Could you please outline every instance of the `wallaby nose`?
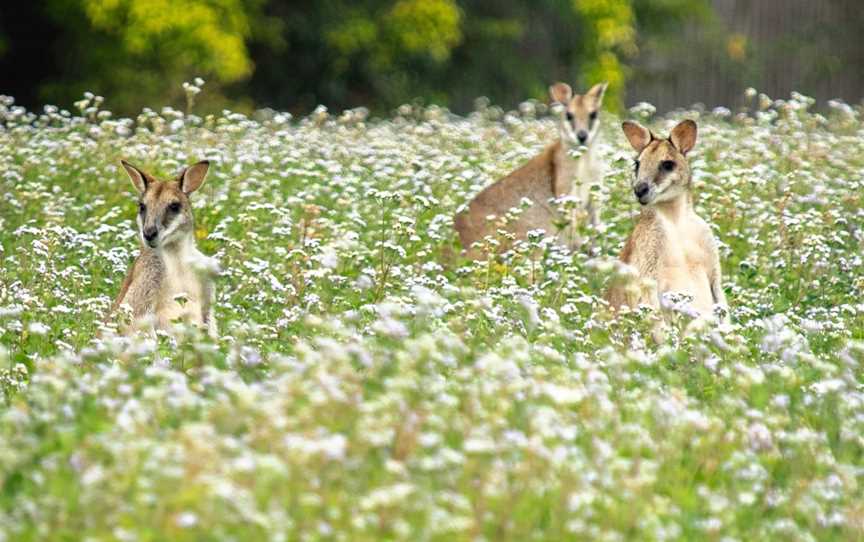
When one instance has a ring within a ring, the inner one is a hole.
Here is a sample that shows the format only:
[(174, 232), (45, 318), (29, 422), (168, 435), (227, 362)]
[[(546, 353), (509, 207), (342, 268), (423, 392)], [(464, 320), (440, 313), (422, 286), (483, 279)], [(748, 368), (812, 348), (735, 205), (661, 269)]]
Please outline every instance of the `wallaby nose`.
[(578, 137), (579, 142), (584, 144), (588, 137), (588, 133), (584, 130), (580, 130), (577, 134), (577, 139)]
[(640, 202), (644, 203), (643, 199), (649, 192), (650, 188), (649, 184), (645, 182), (642, 182), (637, 184), (634, 188), (634, 193)]
[(143, 235), (146, 241), (152, 244), (152, 242), (157, 236), (158, 232), (156, 226), (151, 226), (143, 229)]

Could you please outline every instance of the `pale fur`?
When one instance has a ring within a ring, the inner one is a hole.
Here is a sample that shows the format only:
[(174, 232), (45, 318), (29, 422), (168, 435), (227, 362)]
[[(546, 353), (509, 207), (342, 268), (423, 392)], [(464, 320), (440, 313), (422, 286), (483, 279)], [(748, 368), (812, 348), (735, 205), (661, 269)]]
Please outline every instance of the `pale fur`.
[[(691, 121), (684, 121), (674, 128), (670, 139), (659, 139), (638, 123), (626, 122), (623, 128), (631, 144), (638, 153), (637, 168), (633, 183), (634, 192), (642, 193), (642, 212), (620, 255), (621, 261), (635, 269), (637, 276), (637, 285), (614, 284), (606, 297), (613, 307), (647, 305), (659, 309), (661, 296), (667, 293), (682, 293), (693, 297), (690, 307), (701, 315), (712, 315), (716, 306), (726, 307), (726, 300), (722, 287), (720, 259), (716, 241), (708, 224), (694, 212), (691, 193), (691, 173), (686, 155), (696, 142), (696, 125)], [(664, 170), (664, 161), (674, 162), (674, 170)], [(638, 287), (639, 283), (653, 285), (649, 288)], [(650, 189), (643, 193), (647, 182)]]
[[(599, 226), (600, 208), (590, 189), (602, 180), (605, 170), (597, 157), (596, 149), (599, 138), (599, 113), (606, 84), (597, 84), (583, 96), (573, 96), (570, 87), (562, 82), (549, 87), (552, 101), (561, 105), (558, 121), (559, 140), (550, 145), (524, 165), (481, 191), (454, 219), (454, 225), (465, 253), (470, 259), (482, 259), (487, 255), (472, 245), (488, 236), (496, 237), (500, 219), (512, 209), (519, 207), (524, 197), (531, 201), (531, 206), (505, 228), (517, 239), (525, 239), (530, 230), (544, 230), (549, 237), (555, 235), (560, 243), (573, 246), (577, 241), (569, 227), (560, 228), (555, 224), (563, 219), (552, 200), (566, 196), (575, 196), (593, 226)], [(578, 158), (571, 157), (571, 152), (584, 144), (586, 148)], [(581, 130), (587, 137), (582, 143), (577, 137)], [(490, 221), (489, 216), (498, 217)]]
[[(216, 337), (218, 332), (214, 312), (215, 291), (213, 277), (219, 269), (216, 261), (200, 252), (195, 244), (193, 216), (188, 196), (203, 184), (209, 164), (203, 161), (187, 168), (173, 181), (158, 181), (148, 174), (126, 162), (122, 163), (140, 195), (140, 202), (146, 206), (144, 215), (139, 211), (137, 222), (141, 245), (140, 252), (124, 280), (112, 310), (126, 304), (131, 311), (133, 321), (127, 332), (151, 326), (156, 329), (170, 330), (175, 321), (185, 321), (205, 329), (211, 337)], [(146, 228), (157, 228), (157, 236), (149, 242), (145, 237)], [(180, 203), (179, 212), (172, 212), (168, 207), (173, 203)]]

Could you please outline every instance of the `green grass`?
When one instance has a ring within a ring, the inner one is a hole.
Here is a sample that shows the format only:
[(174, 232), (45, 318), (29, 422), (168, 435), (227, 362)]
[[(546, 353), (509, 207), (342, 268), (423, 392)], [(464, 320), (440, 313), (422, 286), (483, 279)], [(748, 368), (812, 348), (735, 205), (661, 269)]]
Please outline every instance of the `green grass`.
[[(600, 189), (606, 233), (596, 238), (596, 254), (573, 253), (533, 241), (494, 266), (460, 260), (451, 221), (454, 211), (483, 187), (532, 156), (555, 136), (552, 121), (488, 110), (459, 119), (432, 108), (365, 123), (318, 115), (289, 123), (282, 117), (197, 117), (167, 110), (130, 121), (23, 112), (8, 103), (0, 108), (0, 512), (0, 541), (85, 540), (514, 540), (852, 540), (864, 537), (864, 322), (862, 242), (864, 238), (864, 130), (860, 110), (835, 105), (823, 114), (809, 111), (806, 97), (737, 115), (687, 111), (699, 124), (699, 140), (691, 156), (698, 213), (716, 228), (733, 322), (728, 327), (679, 319), (662, 346), (650, 341), (651, 321), (633, 313), (613, 321), (601, 298), (615, 258), (639, 211), (629, 188), (632, 155), (611, 116), (605, 117), (601, 152), (612, 170)], [(195, 335), (131, 341), (98, 330), (136, 248), (134, 191), (118, 164), (121, 156), (163, 177), (200, 158), (213, 160), (210, 178), (193, 197), (200, 249), (219, 258), (224, 272), (217, 281), (219, 341)], [(684, 113), (642, 120), (664, 134)]]

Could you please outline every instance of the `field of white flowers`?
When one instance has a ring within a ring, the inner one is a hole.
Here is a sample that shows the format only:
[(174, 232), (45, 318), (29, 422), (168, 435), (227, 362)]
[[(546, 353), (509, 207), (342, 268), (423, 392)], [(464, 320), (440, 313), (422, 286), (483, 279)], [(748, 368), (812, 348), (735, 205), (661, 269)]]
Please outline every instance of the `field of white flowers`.
[[(3, 97), (0, 116), (0, 541), (385, 540), (547, 541), (556, 540), (861, 540), (864, 534), (864, 110), (835, 102), (816, 112), (810, 98), (796, 95), (785, 101), (756, 96), (747, 112), (685, 110), (660, 118), (644, 103), (628, 113), (664, 134), (682, 116), (698, 119), (700, 135), (692, 156), (697, 212), (717, 228), (733, 322), (722, 327), (678, 317), (664, 345), (652, 343), (650, 314), (632, 313), (614, 321), (601, 298), (638, 207), (629, 187), (633, 154), (617, 127), (621, 120), (605, 114), (602, 154), (612, 168), (601, 190), (606, 228), (591, 249), (571, 254), (535, 238), (496, 264), (470, 264), (459, 257), (450, 217), (480, 189), (527, 159), (555, 137), (554, 123), (537, 103), (509, 113), (482, 103), (464, 119), (434, 107), (404, 106), (386, 120), (369, 120), (361, 110), (332, 115), (322, 108), (302, 120), (269, 111), (201, 117), (172, 109), (146, 110), (134, 119), (116, 119), (91, 95), (72, 113), (52, 108), (30, 113)], [(216, 342), (194, 334), (131, 342), (99, 329), (137, 247), (134, 191), (118, 160), (122, 157), (163, 177), (200, 158), (214, 161), (207, 184), (193, 197), (200, 248), (221, 261), (217, 312), (221, 338)]]

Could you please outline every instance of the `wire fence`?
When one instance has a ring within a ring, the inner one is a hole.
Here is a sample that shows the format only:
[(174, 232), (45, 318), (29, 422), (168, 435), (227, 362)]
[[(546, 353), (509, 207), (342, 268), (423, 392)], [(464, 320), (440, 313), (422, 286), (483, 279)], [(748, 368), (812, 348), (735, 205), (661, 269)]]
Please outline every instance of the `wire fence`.
[(712, 0), (715, 16), (711, 23), (694, 24), (683, 28), (677, 42), (644, 44), (633, 67), (633, 76), (628, 87), (628, 102), (648, 101), (663, 111), (700, 102), (710, 107), (720, 105), (735, 107), (743, 102), (743, 91), (750, 86), (775, 98), (787, 97), (794, 90), (816, 98), (819, 104), (837, 97), (856, 104), (864, 97), (864, 4), (861, 0)]

